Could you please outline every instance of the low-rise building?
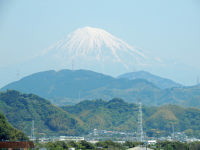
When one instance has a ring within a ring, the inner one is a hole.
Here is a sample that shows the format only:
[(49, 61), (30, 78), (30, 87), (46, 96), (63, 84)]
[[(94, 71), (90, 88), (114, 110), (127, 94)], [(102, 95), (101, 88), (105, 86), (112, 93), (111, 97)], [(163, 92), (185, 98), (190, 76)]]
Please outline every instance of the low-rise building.
[(0, 150), (32, 150), (34, 147), (34, 143), (32, 142), (15, 142), (4, 141), (0, 142)]

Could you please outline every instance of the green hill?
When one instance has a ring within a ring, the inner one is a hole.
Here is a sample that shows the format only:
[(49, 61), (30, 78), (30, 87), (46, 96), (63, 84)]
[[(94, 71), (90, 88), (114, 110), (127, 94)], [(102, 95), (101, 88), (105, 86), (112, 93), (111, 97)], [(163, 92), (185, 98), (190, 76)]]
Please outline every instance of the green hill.
[(127, 102), (136, 103), (140, 97), (146, 105), (156, 106), (166, 104), (175, 104), (185, 106), (200, 107), (200, 86), (186, 87), (178, 87), (174, 88), (162, 89), (158, 88), (157, 84), (164, 84), (169, 82), (165, 80), (155, 80), (159, 82), (155, 84), (143, 79), (138, 79), (132, 80), (121, 78), (116, 78), (98, 73), (86, 70), (62, 70), (57, 72), (55, 71), (49, 71), (36, 73), (29, 76), (25, 77), (18, 81), (9, 84), (1, 89), (2, 90), (12, 89), (27, 93), (33, 93), (50, 100), (53, 104), (60, 105), (75, 104), (83, 100), (88, 99), (100, 99), (109, 100), (115, 97), (119, 97), (123, 99)]
[(127, 79), (118, 79), (99, 73), (91, 71), (85, 70), (74, 70), (76, 71), (68, 70), (62, 70), (57, 72), (52, 70), (48, 71), (36, 73), (21, 79), (21, 80), (11, 83), (1, 89), (2, 90), (12, 89), (27, 93), (33, 93), (45, 98), (49, 99), (53, 103), (58, 105), (69, 104), (71, 103), (74, 104), (82, 100), (89, 99), (98, 99), (102, 98), (106, 100), (112, 99), (114, 97), (120, 97), (129, 101), (135, 101), (138, 96), (145, 95), (142, 97), (145, 101), (150, 99), (154, 99), (154, 92), (161, 91), (156, 86), (149, 82), (145, 80), (141, 79), (131, 81)]
[[(89, 130), (96, 128), (99, 129), (113, 130), (124, 131), (131, 131), (129, 132), (137, 131), (137, 122), (138, 108), (136, 104), (127, 103), (120, 99), (113, 99), (107, 102), (102, 100), (84, 101), (72, 106), (67, 106), (61, 107), (66, 111), (71, 113), (77, 116), (85, 123), (84, 126)], [(200, 120), (200, 109), (194, 108), (185, 108), (180, 106), (172, 105), (165, 105), (158, 107), (149, 107), (143, 106), (143, 118), (144, 128), (148, 135), (157, 134), (168, 135), (172, 133), (172, 125), (174, 125), (176, 131), (191, 131), (195, 136), (200, 136), (200, 128), (199, 124)]]
[(25, 141), (29, 140), (27, 136), (25, 134), (18, 130), (13, 127), (7, 120), (5, 116), (1, 113), (0, 114), (0, 141), (2, 141), (3, 139), (3, 141), (7, 140), (12, 141)]
[(158, 87), (162, 89), (177, 87), (182, 87), (182, 85), (173, 81), (169, 79), (164, 78), (157, 76), (145, 71), (139, 71), (135, 72), (132, 72), (123, 74), (117, 77), (120, 78), (125, 78), (130, 80), (139, 79), (144, 79), (148, 81), (153, 83), (154, 84)]
[[(61, 108), (53, 105), (48, 101), (42, 98), (32, 94), (23, 94), (19, 92), (11, 90), (0, 93), (0, 110), (7, 118), (10, 123), (16, 128), (23, 131), (29, 136), (31, 131), (31, 124), (33, 119), (35, 122), (35, 131), (36, 136), (44, 135), (44, 133), (47, 135), (82, 135), (95, 128), (99, 129), (123, 131), (127, 131), (132, 132), (137, 131), (137, 124), (138, 108), (136, 104), (132, 103), (128, 103), (118, 98), (113, 99), (109, 101), (99, 100), (95, 100), (91, 101), (87, 100), (81, 102), (75, 105), (69, 106), (64, 106)], [(145, 132), (149, 135), (168, 135), (172, 133), (172, 124), (176, 131), (184, 131), (190, 136), (194, 135), (200, 137), (200, 128), (199, 124), (200, 120), (200, 109), (196, 108), (185, 108), (180, 106), (174, 105), (166, 105), (158, 107), (143, 106), (143, 122)]]
[(84, 130), (81, 128), (82, 122), (73, 116), (59, 108), (59, 107), (53, 105), (48, 101), (35, 95), (31, 94), (23, 94), (19, 92), (11, 90), (8, 90), (10, 91), (0, 93), (0, 110), (8, 119), (8, 120), (14, 127), (23, 131), (28, 135), (30, 135), (31, 129), (31, 124), (33, 119), (35, 123), (35, 131), (37, 135), (38, 136), (44, 133), (50, 135), (60, 135), (58, 134), (67, 135), (73, 135), (77, 134), (84, 133)]

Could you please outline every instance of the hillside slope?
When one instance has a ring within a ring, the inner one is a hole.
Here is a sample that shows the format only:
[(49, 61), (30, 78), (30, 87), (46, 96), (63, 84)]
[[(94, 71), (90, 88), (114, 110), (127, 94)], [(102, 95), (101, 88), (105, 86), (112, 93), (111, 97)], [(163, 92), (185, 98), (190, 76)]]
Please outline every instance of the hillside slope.
[[(136, 104), (130, 104), (125, 102), (121, 99), (116, 99), (116, 98), (107, 102), (102, 100), (84, 101), (72, 106), (65, 106), (61, 108), (66, 111), (71, 113), (79, 117), (83, 121), (86, 128), (90, 130), (95, 128), (98, 129), (125, 131), (133, 132), (137, 131), (137, 127), (138, 107)], [(193, 131), (194, 135), (200, 136), (200, 128), (199, 124), (200, 120), (200, 109), (194, 108), (184, 108), (180, 106), (174, 105), (166, 105), (158, 107), (149, 107), (143, 106), (142, 111), (143, 109), (143, 122), (145, 132), (150, 136), (153, 134), (158, 134), (168, 135), (172, 133), (172, 123), (175, 127), (175, 131), (189, 131), (187, 130)]]
[(131, 81), (127, 79), (116, 79), (110, 76), (105, 75), (91, 71), (85, 70), (74, 70), (76, 71), (68, 70), (62, 70), (57, 72), (52, 70), (48, 71), (36, 73), (21, 79), (21, 80), (11, 83), (1, 89), (2, 90), (12, 89), (27, 93), (33, 93), (50, 100), (54, 103), (59, 105), (63, 104), (76, 103), (81, 100), (88, 99), (95, 99), (102, 98), (108, 100), (114, 97), (121, 97), (130, 101), (134, 101), (137, 95), (142, 95), (139, 93), (143, 93), (143, 98), (145, 101), (150, 94), (147, 93), (153, 93), (153, 91), (160, 91), (157, 87), (151, 83), (145, 80), (137, 80)]
[(118, 79), (102, 74), (91, 71), (85, 70), (62, 70), (57, 72), (52, 70), (53, 71), (49, 71), (36, 73), (21, 79), (21, 80), (11, 83), (1, 89), (2, 90), (12, 89), (27, 93), (33, 93), (50, 100), (53, 104), (59, 105), (74, 104), (80, 101), (87, 99), (100, 99), (109, 100), (113, 98), (118, 97), (123, 99), (128, 102), (136, 103), (140, 97), (146, 105), (152, 105), (175, 104), (179, 105), (186, 106), (200, 107), (200, 86), (186, 87), (177, 87), (165, 89), (161, 89), (154, 85), (154, 84), (143, 79), (137, 79), (133, 80), (125, 79)]
[(20, 131), (16, 129), (8, 122), (6, 117), (1, 113), (0, 114), (0, 141), (6, 141), (4, 140), (15, 141), (25, 141), (29, 140), (27, 136), (23, 133)]
[(173, 81), (169, 79), (164, 78), (157, 76), (145, 71), (140, 71), (136, 72), (132, 72), (123, 74), (117, 77), (120, 78), (125, 78), (131, 80), (140, 79), (144, 79), (148, 81), (153, 83), (154, 84), (158, 87), (162, 89), (177, 87), (182, 87), (182, 85)]
[(31, 94), (23, 94), (19, 92), (11, 90), (8, 91), (0, 93), (0, 110), (8, 119), (8, 120), (14, 127), (23, 131), (28, 135), (30, 135), (31, 129), (32, 120), (34, 120), (35, 124), (35, 131), (37, 135), (38, 136), (43, 133), (50, 135), (55, 135), (64, 134), (73, 135), (81, 133), (84, 133), (84, 130), (80, 127), (82, 123), (82, 122), (68, 113), (57, 107), (53, 105), (48, 101), (35, 95)]

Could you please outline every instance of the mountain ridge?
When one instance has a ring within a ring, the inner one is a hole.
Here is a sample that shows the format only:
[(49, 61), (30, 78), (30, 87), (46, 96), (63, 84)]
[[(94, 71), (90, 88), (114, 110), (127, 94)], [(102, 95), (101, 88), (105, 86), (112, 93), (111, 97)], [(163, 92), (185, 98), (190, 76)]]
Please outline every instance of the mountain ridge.
[[(47, 136), (64, 135), (83, 135), (88, 134), (88, 132), (94, 129), (124, 131), (131, 132), (135, 132), (137, 129), (138, 105), (134, 103), (127, 103), (122, 99), (116, 98), (106, 101), (101, 99), (97, 100), (85, 100), (75, 105), (58, 107), (53, 105), (51, 105), (49, 101), (35, 95), (31, 94), (24, 94), (17, 91), (0, 92), (0, 111), (7, 117), (9, 122), (15, 127), (23, 131), (28, 135), (30, 134), (32, 123), (33, 118), (35, 122), (35, 135), (38, 137), (45, 135)], [(174, 105), (166, 105), (157, 107), (153, 106), (149, 106), (143, 105), (142, 108), (143, 113), (143, 117), (144, 129), (147, 135), (152, 135), (156, 136), (167, 135), (171, 134), (171, 123), (175, 124), (175, 130), (177, 131), (184, 132), (191, 136), (195, 136), (200, 137), (200, 130), (199, 126), (200, 116), (200, 108), (185, 108), (180, 106)], [(160, 133), (159, 135), (156, 133)]]
[(142, 79), (128, 80), (130, 79), (117, 79), (110, 76), (95, 72), (86, 70), (62, 70), (57, 72), (55, 71), (47, 71), (33, 74), (16, 82), (10, 84), (6, 86), (1, 89), (2, 90), (12, 89), (27, 93), (33, 93), (50, 100), (53, 104), (59, 105), (74, 104), (82, 100), (87, 99), (101, 99), (108, 100), (117, 97), (123, 98), (126, 102), (136, 102), (140, 98), (148, 105), (161, 105), (169, 103), (174, 104), (178, 104), (184, 106), (191, 106), (200, 107), (200, 86), (184, 87), (176, 87), (165, 89), (160, 89), (154, 84), (146, 80)]
[[(119, 98), (115, 98), (108, 101), (100, 100), (102, 99), (89, 101), (87, 100), (74, 105), (68, 106), (62, 106), (61, 108), (68, 112), (70, 112), (75, 115), (82, 119), (85, 123), (85, 128), (90, 130), (95, 129), (112, 131), (113, 130), (118, 131), (137, 132), (138, 105), (133, 103), (128, 103)], [(143, 127), (147, 135), (152, 137), (153, 136), (170, 135), (172, 132), (172, 124), (174, 124), (176, 132), (184, 132), (188, 134), (191, 134), (187, 131), (193, 131), (192, 135), (200, 136), (199, 132), (200, 130), (198, 122), (200, 121), (199, 115), (200, 113), (200, 109), (196, 108), (185, 108), (180, 106), (168, 104), (162, 106), (154, 107), (150, 107), (142, 104), (143, 120)], [(193, 116), (193, 119), (190, 117)]]
[(77, 135), (81, 130), (84, 134), (84, 129), (81, 128), (82, 122), (82, 121), (71, 114), (62, 110), (62, 109), (54, 105), (53, 105), (47, 100), (36, 95), (32, 94), (24, 94), (17, 91), (11, 90), (9, 90), (5, 92), (0, 92), (0, 111), (6, 116), (8, 120), (14, 127), (23, 131), (28, 135), (30, 135), (32, 119), (35, 123), (35, 127), (37, 128), (37, 133), (42, 133), (44, 132), (49, 134), (50, 135), (56, 135), (61, 133), (67, 135), (65, 134), (72, 135)]
[(132, 80), (137, 79), (144, 79), (155, 84), (157, 86), (162, 89), (177, 87), (182, 87), (184, 86), (180, 84), (169, 79), (157, 76), (158, 75), (154, 75), (146, 71), (138, 71), (136, 72), (132, 72), (123, 74), (118, 76), (118, 78), (124, 78)]
[(137, 65), (142, 67), (151, 64), (156, 61), (156, 60), (148, 56), (141, 50), (133, 47), (122, 40), (114, 36), (106, 31), (102, 29), (90, 27), (83, 27), (76, 30), (68, 34), (68, 36), (52, 45), (48, 46), (44, 50), (38, 51), (38, 53), (28, 59), (16, 64), (11, 64), (11, 65), (0, 68), (0, 72), (2, 75), (4, 80), (0, 81), (0, 86), (2, 86), (1, 82), (5, 84), (8, 83), (6, 80), (12, 81), (14, 80), (18, 80), (20, 76), (24, 77), (25, 76), (33, 73), (38, 72), (49, 70), (54, 70), (71, 69), (81, 69), (92, 70), (98, 72), (115, 76), (128, 71), (132, 68)]

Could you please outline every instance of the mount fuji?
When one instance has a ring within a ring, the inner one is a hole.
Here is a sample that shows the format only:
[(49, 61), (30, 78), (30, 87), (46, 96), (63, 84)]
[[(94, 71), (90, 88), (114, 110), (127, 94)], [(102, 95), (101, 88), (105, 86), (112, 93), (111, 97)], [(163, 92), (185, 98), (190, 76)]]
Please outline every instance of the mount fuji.
[(54, 70), (58, 71), (64, 69), (69, 69), (76, 70), (81, 69), (90, 70), (101, 73), (117, 77), (118, 75), (137, 70), (135, 69), (144, 70), (158, 63), (157, 59), (151, 57), (143, 51), (128, 44), (122, 40), (114, 36), (106, 31), (102, 29), (90, 27), (82, 27), (84, 28), (79, 28), (73, 32), (69, 33), (65, 38), (56, 42), (52, 45), (47, 48), (40, 51), (34, 56), (32, 56), (32, 59), (28, 59), (25, 61), (22, 60), (21, 63), (12, 64), (8, 66), (1, 67), (0, 70), (1, 78), (0, 83), (0, 87), (1, 87), (13, 81), (19, 80), (21, 78), (34, 73), (39, 72), (50, 70)]
[(150, 65), (156, 60), (151, 58), (144, 53), (140, 50), (133, 47), (122, 40), (114, 36), (102, 29), (89, 27), (83, 27), (85, 28), (80, 28), (71, 33), (64, 39), (57, 42), (48, 48), (42, 51), (32, 62), (32, 66), (37, 66), (41, 69), (38, 71), (42, 71), (50, 69), (59, 70), (66, 68), (85, 69), (92, 70), (98, 72), (115, 76), (119, 75), (120, 73), (124, 73), (128, 71), (132, 71), (136, 67), (141, 69)]
[(1, 78), (0, 83), (0, 87), (2, 87), (9, 83), (20, 79), (23, 77), (39, 72), (50, 70), (54, 70), (58, 71), (64, 69), (78, 70), (81, 69), (86, 70), (90, 70), (112, 76), (116, 77), (122, 74), (129, 72), (141, 71), (141, 70), (150, 72), (159, 76), (171, 79), (184, 85), (194, 85), (194, 78), (196, 82), (196, 75), (198, 76), (200, 72), (199, 70), (187, 64), (184, 64), (177, 60), (173, 60), (172, 58), (157, 58), (157, 56), (149, 51), (145, 51), (142, 49), (134, 47), (128, 44), (119, 38), (113, 35), (102, 29), (90, 27), (84, 27), (78, 29), (73, 32), (69, 33), (64, 39), (60, 40), (54, 44), (45, 49), (40, 51), (34, 56), (30, 60), (30, 55), (26, 60), (22, 60), (21, 63), (12, 63), (6, 66), (0, 67), (0, 72)]

